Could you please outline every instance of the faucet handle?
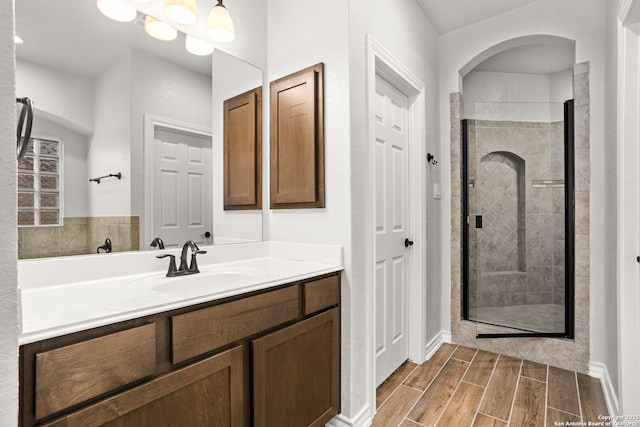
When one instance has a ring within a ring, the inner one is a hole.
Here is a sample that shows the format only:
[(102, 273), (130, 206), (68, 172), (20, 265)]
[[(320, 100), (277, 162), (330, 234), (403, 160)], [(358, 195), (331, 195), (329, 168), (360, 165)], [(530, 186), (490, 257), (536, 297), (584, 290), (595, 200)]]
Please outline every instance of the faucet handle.
[(190, 265), (188, 270), (192, 273), (199, 273), (196, 256), (198, 254), (205, 254), (208, 252), (204, 250), (197, 250), (193, 252), (192, 252)]
[(168, 270), (166, 276), (167, 277), (173, 277), (177, 275), (177, 271), (176, 267), (175, 256), (171, 254), (164, 254), (162, 255), (157, 255), (156, 258), (161, 258), (170, 257), (170, 261)]

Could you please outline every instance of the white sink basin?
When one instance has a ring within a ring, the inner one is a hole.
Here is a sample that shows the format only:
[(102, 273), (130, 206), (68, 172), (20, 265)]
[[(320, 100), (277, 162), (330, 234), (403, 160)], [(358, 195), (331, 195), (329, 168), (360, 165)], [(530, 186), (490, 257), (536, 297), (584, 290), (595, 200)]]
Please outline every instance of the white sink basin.
[(201, 271), (200, 273), (173, 277), (167, 277), (164, 275), (156, 275), (141, 279), (134, 280), (128, 283), (128, 287), (133, 287), (137, 290), (148, 290), (155, 293), (180, 293), (199, 294), (218, 291), (222, 290), (250, 285), (260, 281), (262, 275), (257, 270), (243, 269), (234, 270), (222, 269), (210, 269)]
[(218, 289), (248, 285), (255, 282), (259, 277), (251, 272), (239, 271), (211, 271), (183, 276), (158, 278), (154, 278), (155, 284), (151, 285), (150, 289), (155, 292), (183, 292), (187, 290), (190, 292), (195, 292), (211, 290), (214, 291)]

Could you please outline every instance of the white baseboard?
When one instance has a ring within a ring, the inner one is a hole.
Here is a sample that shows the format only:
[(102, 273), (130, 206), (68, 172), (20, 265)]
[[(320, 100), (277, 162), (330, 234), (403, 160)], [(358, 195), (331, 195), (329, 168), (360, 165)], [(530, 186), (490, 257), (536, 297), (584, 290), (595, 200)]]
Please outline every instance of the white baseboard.
[(370, 407), (367, 405), (356, 414), (356, 416), (350, 419), (346, 417), (343, 414), (339, 414), (332, 419), (326, 426), (331, 427), (369, 427), (372, 423), (372, 419), (370, 413)]
[(614, 388), (606, 365), (599, 362), (590, 362), (589, 367), (589, 375), (600, 380), (602, 387), (608, 410), (610, 415), (619, 415), (618, 399), (617, 394)]
[(425, 349), (425, 356), (426, 356), (425, 360), (429, 360), (433, 355), (440, 347), (444, 343), (452, 343), (452, 338), (451, 333), (443, 330), (438, 333), (427, 345)]

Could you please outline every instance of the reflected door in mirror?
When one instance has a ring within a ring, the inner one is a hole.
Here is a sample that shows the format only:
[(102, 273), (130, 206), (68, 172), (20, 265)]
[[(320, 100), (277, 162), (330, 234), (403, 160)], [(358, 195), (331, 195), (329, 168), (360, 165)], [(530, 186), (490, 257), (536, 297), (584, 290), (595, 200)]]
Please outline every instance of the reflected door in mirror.
[(203, 236), (212, 229), (211, 195), (212, 191), (211, 156), (211, 138), (203, 136), (165, 129), (156, 129), (155, 134), (154, 161), (154, 216), (154, 235), (163, 239), (166, 247), (178, 246), (189, 239), (199, 243), (208, 243)]

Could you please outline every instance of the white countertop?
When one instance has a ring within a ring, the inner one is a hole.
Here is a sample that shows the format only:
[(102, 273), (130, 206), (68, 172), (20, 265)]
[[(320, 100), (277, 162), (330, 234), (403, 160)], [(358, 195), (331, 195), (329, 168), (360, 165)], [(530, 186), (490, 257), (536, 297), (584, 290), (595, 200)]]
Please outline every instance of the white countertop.
[[(22, 332), (18, 339), (20, 345), (121, 321), (246, 293), (342, 270), (341, 251), (340, 246), (290, 244), (273, 242), (205, 248), (210, 253), (197, 256), (201, 274), (176, 277), (165, 277), (168, 258), (160, 260), (154, 258), (161, 252), (143, 252), (120, 254), (116, 257), (75, 257), (62, 260), (51, 259), (22, 262), (19, 267), (22, 311)], [(136, 270), (147, 268), (145, 262), (153, 262), (155, 269), (144, 273)], [(126, 271), (127, 275), (116, 275), (116, 271)], [(176, 250), (163, 252), (176, 254)]]

